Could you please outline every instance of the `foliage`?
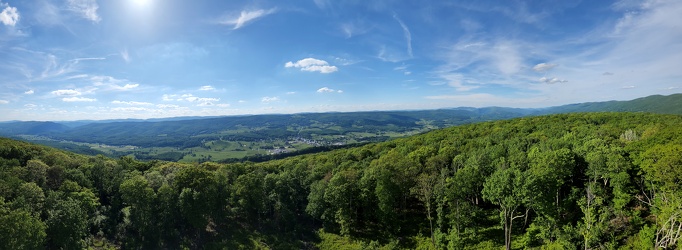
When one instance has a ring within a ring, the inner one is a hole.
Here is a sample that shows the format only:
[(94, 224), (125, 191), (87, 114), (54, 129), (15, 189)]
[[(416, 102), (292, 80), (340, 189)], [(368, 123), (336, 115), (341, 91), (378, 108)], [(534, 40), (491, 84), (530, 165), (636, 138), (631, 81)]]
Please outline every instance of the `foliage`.
[(263, 162), (219, 163), (208, 162), (190, 164), (160, 161), (141, 162), (129, 156), (113, 159), (102, 156), (85, 156), (9, 139), (0, 140), (0, 249), (74, 249), (103, 247), (133, 249), (314, 249), (470, 249), (578, 249), (624, 249), (679, 248), (682, 215), (682, 116), (635, 113), (587, 113), (522, 118), (447, 128), (410, 137)]

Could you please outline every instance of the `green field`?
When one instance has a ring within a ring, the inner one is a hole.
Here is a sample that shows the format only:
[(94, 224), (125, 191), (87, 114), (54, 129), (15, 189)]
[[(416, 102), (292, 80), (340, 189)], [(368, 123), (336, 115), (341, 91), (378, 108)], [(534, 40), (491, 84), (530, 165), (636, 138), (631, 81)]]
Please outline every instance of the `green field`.
[[(142, 160), (158, 159), (185, 162), (223, 161), (231, 159), (242, 159), (246, 157), (281, 154), (282, 153), (293, 153), (297, 151), (314, 147), (325, 146), (354, 144), (367, 142), (380, 141), (408, 136), (428, 131), (430, 129), (426, 128), (402, 133), (390, 131), (370, 132), (349, 132), (344, 135), (325, 135), (311, 133), (309, 138), (299, 138), (277, 139), (249, 141), (213, 140), (205, 140), (201, 146), (185, 148), (175, 147), (142, 147), (129, 145), (123, 146), (115, 146), (93, 143), (84, 143), (65, 141), (53, 141), (56, 147), (64, 148), (71, 144), (81, 147), (86, 147), (100, 152), (105, 155), (118, 157), (123, 156), (130, 156)], [(264, 128), (248, 129), (243, 127), (236, 130), (226, 130), (216, 134), (203, 134), (195, 137), (202, 138), (225, 138), (231, 135), (259, 130)], [(302, 131), (310, 132), (321, 131), (317, 128), (303, 128), (291, 126), (288, 130), (298, 129)], [(26, 136), (22, 139), (33, 141), (45, 141), (50, 139)], [(341, 129), (336, 126), (325, 129)], [(319, 123), (315, 126), (324, 126)], [(158, 135), (162, 137), (166, 135)]]

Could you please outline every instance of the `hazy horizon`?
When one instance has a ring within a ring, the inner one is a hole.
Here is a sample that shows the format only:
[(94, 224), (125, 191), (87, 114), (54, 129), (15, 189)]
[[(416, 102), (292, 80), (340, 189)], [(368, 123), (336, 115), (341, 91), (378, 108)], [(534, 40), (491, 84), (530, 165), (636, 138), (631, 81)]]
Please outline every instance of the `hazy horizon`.
[(487, 107), (540, 108), (578, 103), (634, 99), (657, 94), (668, 95), (680, 92), (682, 73), (677, 65), (682, 61), (682, 2), (670, 0), (549, 2), (503, 1), (450, 2), (446, 1), (395, 2), (391, 1), (342, 1), (316, 0), (291, 2), (271, 1), (220, 1), (132, 0), (110, 1), (82, 0), (0, 1), (0, 121), (18, 120), (53, 121), (160, 118), (190, 116), (210, 116), (431, 109), (465, 107)]

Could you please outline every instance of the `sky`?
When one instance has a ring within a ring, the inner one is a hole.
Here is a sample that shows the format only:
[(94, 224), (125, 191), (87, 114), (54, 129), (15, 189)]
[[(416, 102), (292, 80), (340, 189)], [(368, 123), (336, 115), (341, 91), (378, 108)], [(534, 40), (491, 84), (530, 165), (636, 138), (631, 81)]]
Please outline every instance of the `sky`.
[(203, 0), (47, 0), (24, 1), (0, 0), (0, 120), (86, 120), (311, 112), (425, 109), (496, 106), (534, 108), (595, 101), (628, 100), (655, 94), (667, 95), (682, 92), (682, 0), (569, 1), (565, 0), (509, 1), (292, 0), (213, 1)]

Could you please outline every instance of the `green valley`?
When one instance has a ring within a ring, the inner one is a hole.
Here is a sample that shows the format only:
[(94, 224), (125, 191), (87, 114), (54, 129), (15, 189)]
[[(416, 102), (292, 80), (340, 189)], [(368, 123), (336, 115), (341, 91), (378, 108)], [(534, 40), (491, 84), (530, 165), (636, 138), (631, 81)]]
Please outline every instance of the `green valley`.
[(520, 117), (561, 113), (607, 111), (628, 112), (646, 112), (666, 114), (682, 114), (682, 93), (668, 96), (651, 96), (634, 100), (576, 104), (538, 109), (521, 109), (497, 107), (479, 108), (463, 108), (411, 111), (382, 111), (335, 113), (314, 113), (213, 117), (195, 117), (143, 120), (84, 121), (60, 122), (12, 122), (0, 123), (0, 135), (30, 141), (89, 155), (102, 154), (111, 157), (130, 156), (140, 160), (160, 160), (190, 162), (218, 161), (223, 162), (250, 161), (261, 161), (299, 154), (324, 151), (336, 148), (383, 141), (422, 133), (436, 129), (471, 123)]

